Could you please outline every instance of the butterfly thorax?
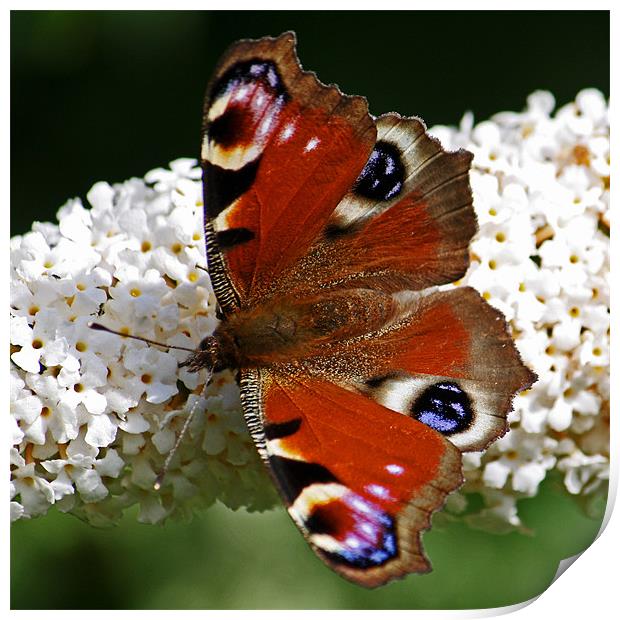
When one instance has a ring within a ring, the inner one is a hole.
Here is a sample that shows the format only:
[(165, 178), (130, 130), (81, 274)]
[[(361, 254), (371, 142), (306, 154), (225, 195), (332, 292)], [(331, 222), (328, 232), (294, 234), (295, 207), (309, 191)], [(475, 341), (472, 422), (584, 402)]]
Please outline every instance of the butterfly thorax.
[(328, 292), (322, 295), (304, 299), (284, 298), (251, 308), (237, 311), (226, 317), (212, 335), (201, 342), (200, 351), (192, 355), (184, 364), (191, 372), (207, 367), (217, 371), (227, 368), (241, 368), (262, 366), (307, 359), (323, 353), (326, 343), (340, 342), (370, 333), (384, 325), (389, 317), (394, 315), (397, 306), (391, 296), (377, 291), (361, 289)]

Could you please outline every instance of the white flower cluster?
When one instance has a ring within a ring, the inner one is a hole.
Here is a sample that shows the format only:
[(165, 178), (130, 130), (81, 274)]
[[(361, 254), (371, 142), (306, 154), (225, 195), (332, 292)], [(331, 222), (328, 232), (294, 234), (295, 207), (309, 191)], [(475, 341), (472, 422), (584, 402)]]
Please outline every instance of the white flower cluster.
[[(89, 210), (78, 200), (70, 200), (58, 213), (59, 225), (35, 223), (30, 233), (11, 239), (11, 405), (13, 429), (11, 456), (11, 515), (15, 519), (44, 514), (52, 504), (100, 525), (117, 520), (128, 505), (140, 504), (139, 520), (156, 523), (173, 514), (183, 515), (219, 500), (232, 507), (264, 508), (273, 504), (275, 495), (247, 431), (241, 411), (237, 386), (231, 373), (220, 373), (203, 393), (205, 376), (177, 368), (188, 353), (165, 349), (88, 328), (93, 319), (112, 329), (169, 344), (193, 348), (216, 327), (215, 300), (206, 272), (202, 230), (201, 173), (194, 160), (184, 159), (173, 162), (170, 170), (153, 170), (143, 180), (133, 179), (121, 185), (96, 184), (88, 194)], [(192, 406), (197, 411), (158, 493), (152, 487)]]
[(485, 507), (464, 517), (471, 525), (502, 530), (521, 528), (516, 499), (534, 495), (550, 470), (560, 470), (569, 494), (605, 494), (609, 470), (609, 207), (610, 168), (608, 106), (601, 92), (588, 88), (552, 115), (556, 103), (550, 92), (533, 92), (523, 113), (504, 112), (474, 126), (471, 114), (466, 114), (459, 128), (436, 127), (431, 130), (447, 148), (463, 147), (475, 153), (471, 178), (480, 231), (471, 245), (472, 265), (460, 284), (470, 284), (507, 317), (524, 361), (539, 375), (538, 383), (515, 399), (515, 409), (510, 418), (511, 431), (485, 452), (464, 455), (466, 486), (449, 501), (456, 512), (466, 509), (465, 492), (479, 492)]
[[(34, 223), (32, 232), (11, 240), (12, 443), (11, 460), (12, 518), (17, 519), (44, 514), (52, 504), (98, 525), (116, 521), (127, 507), (139, 503), (141, 521), (159, 522), (174, 514), (184, 516), (219, 499), (231, 507), (268, 508), (277, 498), (249, 437), (240, 408), (238, 390), (231, 373), (220, 373), (204, 392), (204, 377), (176, 366), (188, 354), (160, 348), (88, 328), (93, 319), (115, 330), (178, 346), (194, 347), (215, 328), (215, 300), (204, 267), (200, 171), (191, 159), (173, 161), (170, 170), (159, 169), (120, 185), (96, 184), (88, 194), (89, 210), (78, 200), (69, 201), (58, 213), (59, 225)], [(472, 267), (460, 284), (471, 284), (507, 316), (524, 359), (540, 376), (533, 389), (516, 397), (510, 432), (484, 453), (465, 454), (466, 486), (449, 499), (448, 510), (464, 514), (472, 526), (503, 530), (521, 527), (516, 499), (534, 495), (549, 470), (561, 471), (570, 494), (595, 494), (603, 491), (609, 464), (609, 132), (607, 103), (598, 91), (586, 90), (552, 116), (554, 101), (550, 93), (533, 93), (524, 113), (502, 113), (474, 127), (471, 115), (466, 115), (459, 129), (435, 126), (432, 131), (447, 148), (465, 147), (475, 153), (472, 181), (480, 231), (472, 244)], [(198, 409), (158, 493), (152, 486), (191, 407)], [(481, 510), (467, 512), (467, 492), (481, 493), (485, 504)]]

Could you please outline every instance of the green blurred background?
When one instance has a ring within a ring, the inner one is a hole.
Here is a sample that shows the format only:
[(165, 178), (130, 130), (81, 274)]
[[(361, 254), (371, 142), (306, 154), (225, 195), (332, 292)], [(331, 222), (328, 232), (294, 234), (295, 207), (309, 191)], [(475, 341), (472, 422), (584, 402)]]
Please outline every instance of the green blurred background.
[[(68, 197), (83, 196), (96, 180), (121, 181), (180, 157), (198, 155), (201, 102), (211, 70), (226, 46), (236, 39), (296, 30), (299, 40), (298, 51), (305, 68), (315, 70), (324, 82), (337, 82), (345, 93), (367, 95), (374, 115), (391, 110), (422, 116), (428, 124), (457, 124), (465, 109), (473, 110), (477, 122), (502, 109), (521, 110), (529, 93), (538, 88), (551, 89), (560, 105), (571, 100), (582, 87), (597, 87), (609, 96), (609, 16), (607, 12), (262, 12), (11, 12), (11, 234), (27, 232), (33, 220), (50, 220)], [(520, 501), (520, 513), (534, 534), (493, 535), (472, 530), (459, 523), (444, 523), (424, 536), (435, 571), (368, 592), (333, 575), (314, 558), (282, 509), (259, 515), (217, 507), (187, 523), (171, 523), (163, 527), (138, 525), (132, 512), (113, 530), (96, 530), (67, 515), (57, 514), (13, 525), (11, 540), (11, 602), (13, 608), (478, 608), (518, 603), (543, 591), (554, 575), (559, 560), (585, 549), (595, 535), (601, 521), (587, 518), (554, 477), (545, 482), (537, 498)]]

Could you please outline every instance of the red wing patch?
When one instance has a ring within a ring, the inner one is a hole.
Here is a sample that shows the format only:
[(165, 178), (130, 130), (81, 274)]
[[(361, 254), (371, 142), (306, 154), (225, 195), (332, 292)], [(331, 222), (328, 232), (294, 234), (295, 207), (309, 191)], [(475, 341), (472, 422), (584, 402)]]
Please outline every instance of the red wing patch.
[(247, 411), (256, 416), (254, 425), (248, 420), (260, 450), (269, 467), (291, 515), (319, 556), (335, 570), (351, 580), (366, 586), (375, 586), (409, 572), (427, 572), (430, 566), (424, 555), (420, 540), (420, 531), (429, 527), (429, 515), (443, 504), (446, 494), (458, 487), (461, 481), (459, 452), (438, 433), (417, 421), (384, 408), (365, 396), (346, 390), (328, 381), (291, 373), (262, 370), (243, 371), (242, 398)]

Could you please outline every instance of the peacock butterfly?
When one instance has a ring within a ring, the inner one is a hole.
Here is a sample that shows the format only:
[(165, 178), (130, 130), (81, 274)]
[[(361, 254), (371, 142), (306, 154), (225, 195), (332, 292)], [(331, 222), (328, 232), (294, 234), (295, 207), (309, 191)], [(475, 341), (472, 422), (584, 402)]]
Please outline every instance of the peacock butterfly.
[(238, 41), (223, 56), (208, 87), (204, 109), (202, 152), (206, 247), (209, 272), (220, 310), (221, 324), (184, 363), (191, 371), (237, 369), (245, 418), (257, 448), (291, 516), (317, 555), (331, 568), (355, 583), (371, 588), (403, 575), (431, 570), (419, 537), (448, 495), (462, 484), (461, 452), (482, 450), (507, 431), (506, 419), (515, 393), (530, 386), (537, 377), (525, 367), (510, 337), (503, 316), (470, 288), (436, 289), (463, 276), (469, 264), (468, 245), (477, 228), (469, 182), (472, 155), (466, 151), (447, 152), (426, 133), (422, 120), (391, 113), (373, 119), (363, 97), (345, 95), (302, 69), (295, 52), (295, 34), (288, 32), (278, 37)]

